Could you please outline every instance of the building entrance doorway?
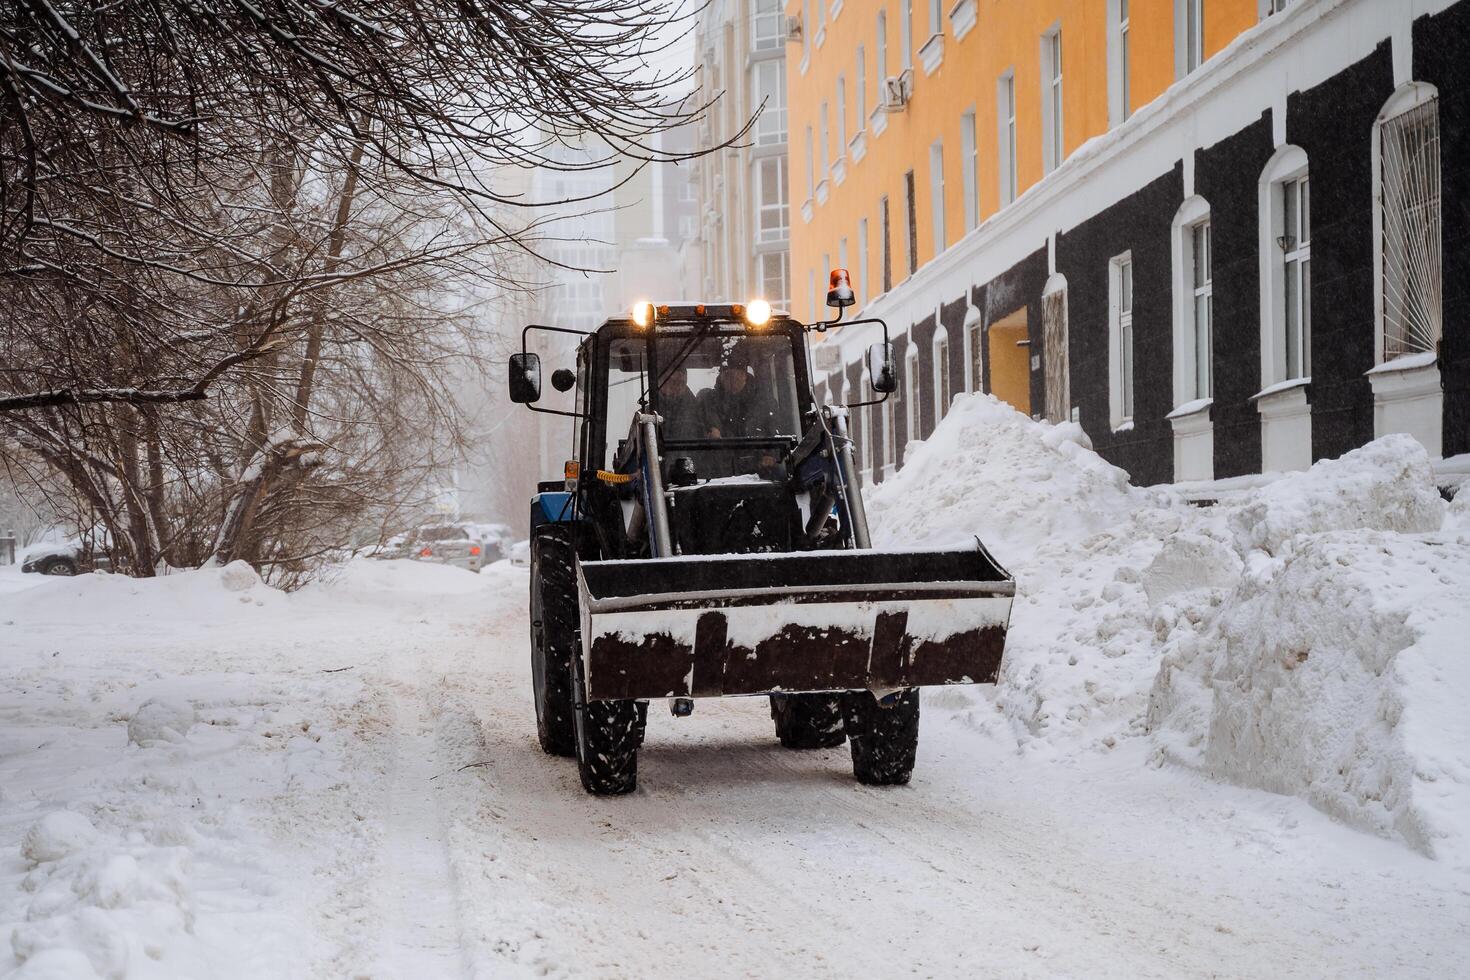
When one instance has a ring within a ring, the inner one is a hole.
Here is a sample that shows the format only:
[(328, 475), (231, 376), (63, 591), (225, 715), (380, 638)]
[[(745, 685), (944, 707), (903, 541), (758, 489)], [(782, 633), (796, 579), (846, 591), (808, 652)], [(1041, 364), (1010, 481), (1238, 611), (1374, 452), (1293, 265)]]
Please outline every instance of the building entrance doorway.
[(1029, 331), (1026, 308), (1022, 308), (991, 324), (986, 333), (991, 393), (1026, 415), (1031, 415)]

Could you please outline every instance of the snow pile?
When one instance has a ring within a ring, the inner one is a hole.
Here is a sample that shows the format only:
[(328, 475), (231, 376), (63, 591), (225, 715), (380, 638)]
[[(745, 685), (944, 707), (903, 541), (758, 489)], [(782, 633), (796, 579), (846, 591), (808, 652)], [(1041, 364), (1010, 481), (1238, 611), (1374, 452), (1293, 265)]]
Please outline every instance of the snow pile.
[(186, 848), (175, 846), (157, 846), (142, 840), (126, 840), (101, 832), (81, 813), (61, 809), (45, 815), (27, 831), (20, 851), (30, 867), (20, 886), (30, 896), (24, 922), (15, 926), (9, 938), (10, 952), (20, 964), (16, 977), (105, 978), (115, 980), (146, 971), (144, 964), (161, 959), (164, 950), (192, 931), (195, 912), (190, 887)]
[(192, 704), (171, 699), (152, 698), (146, 701), (140, 706), (129, 721), (127, 729), (129, 742), (139, 746), (145, 746), (158, 742), (181, 742), (196, 721), (196, 713)]
[(1454, 535), (1423, 450), (1412, 440), (1391, 436), (1254, 492), (1227, 519), (1245, 566), (1228, 595), (1211, 597), (1210, 608), (1164, 599), (1155, 605), (1154, 617), (1165, 642), (1148, 714), (1160, 758), (1180, 762), (1247, 785), (1297, 795), (1345, 821), (1463, 865), (1470, 864), (1470, 726), (1462, 706), (1470, 700), (1470, 660), (1463, 638), (1470, 630), (1470, 542)]
[(279, 611), (287, 599), (285, 594), (262, 582), (252, 568), (244, 562), (234, 562), (222, 568), (214, 567), (177, 571), (148, 580), (101, 573), (65, 578), (43, 579), (36, 587), (15, 593), (7, 605), (7, 618), (20, 625), (83, 619), (158, 628), (185, 607), (202, 620), (210, 620), (222, 625), (256, 617), (258, 609)]
[(958, 395), (946, 417), (927, 441), (911, 444), (902, 470), (870, 491), (866, 503), (877, 547), (952, 543), (958, 533), (979, 535), (1003, 565), (1023, 561), (1042, 544), (1060, 539), (1077, 540), (1127, 518), (1149, 495), (1129, 484), (1126, 473), (1093, 453), (1079, 425), (1068, 423), (1056, 426), (1032, 420), (989, 394)]
[(1092, 452), (1079, 425), (1036, 422), (989, 395), (957, 396), (949, 413), (927, 442), (914, 445), (900, 474), (872, 490), (867, 503), (877, 546), (951, 543), (969, 534), (980, 538), (1017, 579), (1017, 594), (996, 701), (1024, 746), (1035, 751), (1066, 753), (1077, 743), (1107, 750), (1121, 738), (1143, 735), (1148, 694), (1157, 663), (1142, 576), (1165, 539), (1182, 528), (1187, 508), (1165, 495), (1131, 486), (1125, 473)]
[(1290, 474), (1256, 491), (1252, 500), (1232, 516), (1231, 524), (1242, 552), (1259, 549), (1275, 556), (1296, 535), (1348, 529), (1374, 529), (1407, 532), (1438, 531), (1444, 519), (1445, 505), (1434, 483), (1433, 470), (1426, 450), (1414, 437), (1393, 433), (1334, 460), (1323, 460), (1305, 472)]
[(929, 441), (916, 447), (902, 473), (870, 494), (869, 515), (878, 545), (948, 542), (968, 533), (979, 536), (1015, 574), (1018, 588), (1002, 671), (990, 710), (955, 692), (933, 692), (925, 703), (976, 725), (1013, 734), (1023, 751), (1061, 759), (1113, 750), (1126, 739), (1151, 739), (1154, 759), (1179, 762), (1236, 782), (1300, 796), (1341, 819), (1458, 863), (1470, 863), (1470, 671), (1470, 540), (1470, 504), (1460, 501), (1445, 509), (1424, 448), (1406, 436), (1388, 436), (1335, 460), (1246, 491), (1234, 503), (1196, 509), (1170, 489), (1139, 490), (1088, 449), (1073, 427), (1034, 422), (987, 396), (961, 397)]

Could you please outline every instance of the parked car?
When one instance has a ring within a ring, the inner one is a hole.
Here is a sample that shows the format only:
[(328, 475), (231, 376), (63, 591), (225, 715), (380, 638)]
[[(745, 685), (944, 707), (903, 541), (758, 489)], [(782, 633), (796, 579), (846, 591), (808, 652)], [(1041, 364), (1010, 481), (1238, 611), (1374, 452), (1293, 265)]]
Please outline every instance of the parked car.
[(530, 543), (528, 539), (515, 542), (508, 551), (508, 556), (512, 565), (520, 567), (530, 567)]
[(455, 523), (423, 526), (406, 533), (397, 548), (386, 551), (385, 557), (397, 557), (453, 565), (477, 572), (487, 563), (500, 558), (499, 544), (493, 544), (493, 554), (488, 554), (490, 546), (471, 531), (470, 525)]
[(106, 555), (97, 551), (90, 545), (76, 538), (60, 542), (51, 542), (34, 545), (22, 552), (22, 572), (60, 576), (71, 576), (95, 570), (111, 570), (111, 562)]

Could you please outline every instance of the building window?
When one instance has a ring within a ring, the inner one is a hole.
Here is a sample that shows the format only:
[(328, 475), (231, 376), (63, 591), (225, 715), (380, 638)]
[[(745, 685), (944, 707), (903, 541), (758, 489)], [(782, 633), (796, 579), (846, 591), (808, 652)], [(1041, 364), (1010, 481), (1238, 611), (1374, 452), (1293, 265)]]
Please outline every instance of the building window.
[(757, 161), (757, 241), (762, 243), (784, 241), (789, 238), (789, 203), (787, 195), (787, 165), (785, 156), (764, 157)]
[(789, 309), (790, 302), (789, 291), (789, 253), (783, 250), (763, 253), (757, 257), (760, 282), (760, 293), (775, 309)]
[(786, 81), (783, 61), (766, 61), (757, 65), (754, 74), (755, 91), (753, 96), (755, 105), (762, 108), (755, 135), (757, 145), (781, 144), (787, 140), (787, 114)]
[(1207, 220), (1192, 226), (1190, 230), (1191, 251), (1192, 309), (1191, 325), (1194, 354), (1193, 383), (1195, 398), (1212, 398), (1211, 360), (1212, 356), (1212, 270), (1211, 223)]
[(884, 294), (889, 292), (893, 287), (890, 210), (888, 198), (885, 194), (880, 200), (881, 247), (882, 259), (882, 285)]
[[(816, 26), (811, 14), (811, 8), (812, 0), (803, 0), (801, 27), (803, 62), (803, 71), (810, 55), (811, 39), (816, 30)], [(816, 0), (820, 4), (826, 0)]]
[(867, 218), (861, 218), (858, 223), (859, 274), (855, 292), (865, 305), (870, 294), (868, 278), (870, 269), (869, 256), (869, 227)]
[(967, 233), (979, 225), (978, 184), (978, 153), (975, 110), (972, 108), (961, 117), (961, 145), (964, 221), (964, 229)]
[(1017, 195), (1016, 159), (1017, 155), (1016, 128), (1015, 78), (1013, 68), (1001, 76), (998, 82), (999, 159), (1000, 199), (1002, 206), (1013, 202)]
[(887, 28), (886, 11), (880, 10), (877, 15), (876, 28), (876, 82), (878, 89), (878, 104), (882, 105), (885, 81), (888, 76), (887, 47)]
[(1044, 164), (1048, 172), (1059, 166), (1065, 156), (1064, 137), (1062, 41), (1060, 27), (1044, 35), (1042, 42), (1043, 94), (1043, 152)]
[(936, 256), (943, 252), (946, 246), (945, 217), (945, 189), (943, 165), (943, 150), (942, 141), (936, 140), (930, 147), (931, 206), (934, 252)]
[(1109, 0), (1109, 10), (1111, 26), (1108, 48), (1109, 66), (1109, 112), (1111, 125), (1116, 125), (1126, 121), (1131, 114), (1130, 53), (1130, 0)]
[(1381, 115), (1376, 127), (1375, 161), (1378, 169), (1377, 236), (1379, 275), (1378, 289), (1381, 342), (1380, 360), (1387, 361), (1404, 355), (1437, 351), (1443, 330), (1443, 310), (1440, 145), (1437, 98), (1432, 87), (1417, 83), (1390, 102), (1387, 119)]
[(943, 33), (943, 0), (929, 0), (928, 6), (929, 12), (929, 32), (931, 36)]
[(855, 91), (854, 89), (856, 129), (859, 133), (867, 126), (866, 98), (866, 89), (867, 81), (865, 51), (864, 45), (858, 45), (856, 56)]
[(1212, 231), (1209, 206), (1201, 197), (1187, 198), (1175, 215), (1172, 234), (1174, 253), (1174, 403), (1178, 407), (1199, 399), (1212, 399), (1213, 265)]
[(913, 64), (913, 33), (912, 29), (913, 13), (913, 5), (912, 0), (902, 0), (901, 40), (902, 48), (902, 62), (904, 69), (911, 69)]
[(906, 369), (904, 399), (906, 405), (908, 440), (913, 441), (921, 438), (921, 429), (920, 399), (921, 395), (918, 354), (917, 350), (911, 343), (906, 360)]
[(1284, 231), (1278, 242), (1282, 252), (1284, 269), (1284, 338), (1286, 379), (1310, 376), (1310, 191), (1308, 175), (1282, 181), (1280, 185)]
[(821, 165), (819, 180), (826, 180), (830, 169), (831, 158), (830, 147), (830, 137), (829, 104), (823, 101), (820, 108)]
[(978, 308), (973, 305), (968, 305), (963, 326), (966, 358), (966, 390), (973, 392), (983, 390), (983, 347), (985, 340), (983, 328), (983, 319)]
[(816, 271), (813, 269), (809, 269), (808, 284), (808, 300), (809, 322), (816, 322), (822, 318), (819, 314), (819, 309), (817, 301), (817, 288)]
[(848, 238), (845, 236), (840, 239), (839, 243), (838, 260), (837, 267), (846, 270), (848, 269), (849, 255)]
[(1203, 36), (1204, 32), (1204, 0), (1176, 0), (1175, 6), (1176, 32), (1179, 48), (1176, 56), (1177, 74), (1181, 78), (1198, 69), (1204, 60)]
[(836, 84), (836, 119), (837, 133), (836, 156), (840, 158), (845, 154), (848, 140), (847, 135), (847, 85), (845, 75), (839, 75)]
[(1263, 11), (1266, 16), (1277, 14), (1284, 12), (1290, 4), (1292, 0), (1261, 0)]
[(933, 385), (935, 397), (935, 418), (936, 424), (945, 417), (952, 396), (947, 331), (941, 326), (936, 332), (933, 342)]
[(813, 131), (811, 126), (807, 126), (805, 130), (805, 140), (807, 171), (806, 176), (807, 192), (806, 196), (809, 200), (814, 197), (816, 180), (815, 173), (815, 148)]
[(1112, 426), (1115, 430), (1132, 421), (1134, 414), (1133, 280), (1131, 253), (1126, 253), (1113, 259), (1110, 264), (1110, 401)]
[(752, 46), (755, 51), (776, 50), (784, 49), (785, 42), (784, 30), (785, 26), (781, 0), (756, 0), (754, 14), (752, 18)]
[(909, 276), (915, 274), (918, 267), (916, 205), (916, 184), (914, 170), (907, 170), (904, 175), (905, 194), (906, 244), (907, 271)]

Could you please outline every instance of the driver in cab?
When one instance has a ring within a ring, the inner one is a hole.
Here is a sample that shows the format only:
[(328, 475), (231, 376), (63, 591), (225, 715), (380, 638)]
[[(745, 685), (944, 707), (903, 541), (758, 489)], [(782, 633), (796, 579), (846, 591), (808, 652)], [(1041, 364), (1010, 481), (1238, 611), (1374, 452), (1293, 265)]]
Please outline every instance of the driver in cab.
[(770, 437), (776, 430), (771, 399), (752, 372), (753, 352), (748, 341), (742, 339), (734, 344), (725, 352), (714, 386), (700, 394), (704, 432), (709, 438)]

